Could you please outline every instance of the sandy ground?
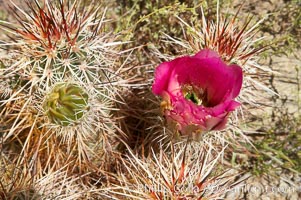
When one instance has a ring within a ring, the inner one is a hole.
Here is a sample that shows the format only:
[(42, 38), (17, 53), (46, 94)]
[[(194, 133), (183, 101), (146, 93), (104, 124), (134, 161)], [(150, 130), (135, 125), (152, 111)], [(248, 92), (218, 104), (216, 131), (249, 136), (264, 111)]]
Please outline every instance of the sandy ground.
[[(295, 51), (288, 56), (282, 55), (270, 55), (267, 59), (260, 61), (265, 65), (267, 65), (276, 72), (271, 77), (270, 87), (277, 92), (278, 92), (279, 96), (274, 98), (272, 107), (281, 107), (286, 110), (289, 115), (301, 116), (301, 79), (301, 49)], [(265, 200), (269, 199), (286, 200), (296, 200), (301, 199), (301, 176), (291, 172), (283, 171), (275, 175), (271, 176), (267, 175), (260, 177), (253, 177), (248, 180), (244, 189), (239, 190), (236, 192), (229, 192), (226, 199), (260, 199)], [(262, 16), (271, 13), (275, 10), (280, 9), (284, 6), (285, 2), (280, 0), (249, 0), (244, 7), (248, 12), (258, 16)], [(0, 19), (11, 19), (7, 12), (8, 12), (3, 0), (0, 0)], [(272, 39), (280, 37), (281, 33), (277, 34), (273, 34), (265, 33), (268, 39)], [(268, 109), (263, 111), (268, 113), (268, 115), (272, 115), (272, 109)], [(276, 23), (275, 29), (281, 29), (281, 24)], [(2, 39), (4, 36), (3, 31), (1, 31), (0, 36)], [(268, 125), (270, 122), (266, 122)]]

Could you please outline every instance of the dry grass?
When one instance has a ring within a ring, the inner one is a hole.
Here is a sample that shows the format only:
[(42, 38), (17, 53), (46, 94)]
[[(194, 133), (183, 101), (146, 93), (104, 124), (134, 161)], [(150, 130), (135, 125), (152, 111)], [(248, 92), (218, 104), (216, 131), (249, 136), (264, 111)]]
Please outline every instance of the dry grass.
[[(66, 5), (65, 23), (75, 27), (63, 25), (55, 26), (51, 25), (45, 15), (49, 14), (55, 25), (65, 21), (59, 17), (63, 3), (51, 4), (43, 14), (42, 7), (38, 9), (39, 24), (30, 15), (37, 8), (33, 1), (24, 8), (25, 12), (14, 7), (16, 18), (12, 19), (3, 10), (0, 19), (9, 19), (7, 23), (1, 22), (2, 28), (8, 31), (0, 44), (2, 48), (0, 72), (0, 168), (0, 197), (6, 199), (155, 199), (220, 199), (240, 182), (240, 177), (245, 173), (251, 172), (255, 174), (270, 173), (277, 169), (288, 169), (294, 173), (300, 173), (301, 156), (299, 152), (300, 144), (300, 110), (301, 88), (300, 78), (301, 62), (298, 56), (294, 66), (285, 65), (286, 71), (297, 73), (296, 78), (290, 84), (296, 86), (294, 97), (288, 101), (282, 96), (282, 89), (278, 87), (280, 70), (272, 65), (276, 55), (280, 55), (300, 52), (299, 40), (301, 35), (300, 1), (282, 2), (283, 7), (276, 5), (271, 15), (261, 23), (257, 23), (257, 17), (264, 19), (265, 15), (255, 10), (253, 20), (244, 15), (258, 1), (250, 1), (239, 7), (228, 7), (232, 1), (220, 1), (220, 7), (216, 7), (216, 2), (205, 1), (198, 3), (194, 1), (152, 1), (133, 0), (129, 1), (113, 2), (102, 1), (102, 6), (98, 12), (94, 9), (97, 1), (91, 4), (87, 1), (81, 1), (87, 6), (79, 6), (77, 10), (73, 9), (72, 4)], [(199, 137), (200, 142), (185, 143), (192, 138), (179, 137), (178, 132), (166, 123), (160, 111), (160, 99), (152, 94), (153, 71), (160, 63), (182, 55), (193, 54), (204, 48), (214, 49), (229, 63), (235, 62), (244, 69), (244, 85), (239, 100), (242, 104), (241, 109), (232, 115), (227, 129), (219, 132), (211, 132)], [(53, 86), (58, 82), (70, 80), (77, 83), (86, 90), (91, 100), (89, 104), (91, 108), (84, 122), (67, 128), (52, 123), (43, 112), (43, 101)], [(80, 51), (75, 51), (75, 58), (66, 53), (69, 47), (66, 43), (77, 44)], [(191, 191), (179, 192), (175, 188), (187, 188), (192, 185), (198, 187), (198, 192)], [(212, 183), (225, 189), (211, 192), (205, 189)], [(58, 74), (52, 79), (47, 71), (52, 68), (52, 62), (56, 63), (51, 74)], [(91, 66), (81, 72), (82, 59), (86, 59), (85, 64)], [(56, 57), (52, 56), (50, 49), (56, 49), (58, 53)], [(292, 106), (298, 110), (293, 113), (285, 108)], [(282, 78), (280, 84), (285, 86), (287, 78)], [(266, 63), (269, 56), (272, 63)], [(90, 13), (87, 5), (92, 5)], [(19, 21), (19, 26), (15, 26), (15, 21)], [(156, 186), (160, 187), (160, 191), (156, 191)], [(45, 34), (50, 37), (39, 37)], [(61, 37), (67, 40), (56, 40)], [(268, 37), (262, 40), (263, 35)], [(96, 66), (100, 66), (99, 72)]]

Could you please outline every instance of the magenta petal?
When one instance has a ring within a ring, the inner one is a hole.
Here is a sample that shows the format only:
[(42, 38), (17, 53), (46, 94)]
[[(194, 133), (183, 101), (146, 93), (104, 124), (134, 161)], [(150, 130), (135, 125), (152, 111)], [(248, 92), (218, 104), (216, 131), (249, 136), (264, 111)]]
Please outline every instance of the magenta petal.
[(171, 72), (173, 68), (172, 63), (173, 62), (165, 62), (161, 64), (156, 68), (155, 75), (155, 80), (153, 86), (152, 84), (152, 89), (153, 93), (159, 95), (164, 91), (167, 89), (169, 83), (170, 75)]
[(210, 116), (206, 118), (206, 128), (209, 130), (220, 130), (224, 128), (227, 121), (227, 119), (228, 113), (234, 110), (239, 106), (240, 106), (240, 103), (237, 102), (232, 100), (233, 101), (224, 102), (212, 108), (206, 108), (210, 111), (207, 111), (207, 112), (212, 114)]
[(232, 94), (232, 98), (234, 98), (238, 96), (240, 92), (242, 86), (243, 80), (243, 75), (242, 75), (243, 73), (241, 67), (237, 65), (231, 65), (228, 67), (232, 70), (231, 74), (232, 72), (232, 78), (234, 83), (232, 91), (233, 91)]
[[(215, 130), (219, 130), (225, 127), (229, 113), (237, 108), (240, 104), (233, 99), (238, 96), (242, 86), (243, 77), (242, 70), (238, 65), (226, 65), (216, 52), (208, 49), (204, 49), (192, 57), (188, 56), (178, 58), (169, 62), (162, 63), (155, 71), (155, 80), (152, 88), (154, 93), (163, 97), (165, 100), (168, 99), (169, 107), (165, 109), (164, 113), (166, 118), (177, 122), (179, 130), (185, 133), (193, 127), (204, 131)], [(202, 105), (198, 105), (190, 99), (185, 99), (182, 89), (186, 85), (191, 86), (196, 89), (197, 92), (203, 103)], [(164, 97), (164, 94), (168, 94), (168, 98)]]
[(209, 49), (204, 49), (202, 50), (195, 55), (194, 57), (197, 58), (201, 59), (206, 58), (220, 58), (220, 57), (216, 52)]
[[(175, 69), (178, 76), (178, 80), (180, 84), (189, 84), (197, 86), (207, 91), (208, 95), (208, 99), (210, 99), (210, 106), (214, 106), (218, 104), (224, 100), (228, 100), (236, 97), (240, 90), (242, 83), (242, 71), (240, 67), (236, 65), (227, 66), (222, 60), (218, 58), (202, 59), (197, 59), (194, 57), (186, 57), (179, 60)], [(187, 66), (190, 66), (188, 71)]]
[(225, 128), (227, 121), (228, 115), (223, 115), (225, 116), (218, 117), (214, 117), (207, 119), (206, 124), (207, 129), (210, 130), (221, 130)]
[(237, 102), (233, 100), (225, 102), (224, 102), (212, 108), (208, 108), (206, 109), (210, 109), (211, 112), (213, 116), (219, 116), (225, 113), (225, 112), (229, 112), (234, 111), (239, 105), (240, 107), (240, 103)]
[(233, 111), (242, 104), (239, 104), (241, 103), (232, 100), (230, 103), (231, 104), (228, 104), (227, 110), (228, 112)]
[(211, 117), (207, 117), (205, 124), (206, 130), (204, 131), (215, 130), (216, 130), (215, 127), (219, 125), (224, 119), (225, 116), (217, 117), (213, 117), (209, 116)]

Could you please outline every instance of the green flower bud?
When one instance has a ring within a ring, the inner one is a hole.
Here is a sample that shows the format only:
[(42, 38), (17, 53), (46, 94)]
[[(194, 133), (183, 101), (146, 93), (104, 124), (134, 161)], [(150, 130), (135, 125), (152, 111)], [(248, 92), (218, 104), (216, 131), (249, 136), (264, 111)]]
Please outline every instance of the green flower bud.
[(64, 83), (60, 83), (55, 85), (51, 92), (47, 96), (45, 101), (44, 106), (45, 111), (51, 122), (59, 125), (66, 126), (73, 124), (83, 117), (84, 113), (89, 110), (88, 101), (88, 95), (81, 87), (76, 84)]

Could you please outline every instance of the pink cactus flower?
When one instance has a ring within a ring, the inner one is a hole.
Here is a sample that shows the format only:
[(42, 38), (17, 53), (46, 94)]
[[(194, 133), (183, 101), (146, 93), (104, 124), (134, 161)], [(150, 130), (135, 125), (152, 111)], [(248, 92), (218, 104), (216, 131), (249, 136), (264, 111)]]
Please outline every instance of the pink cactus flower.
[(235, 64), (227, 65), (216, 52), (208, 49), (203, 49), (194, 56), (186, 56), (175, 59), (169, 62), (165, 62), (159, 65), (155, 71), (155, 79), (152, 88), (153, 94), (160, 95), (163, 99), (161, 105), (164, 115), (168, 121), (175, 122), (179, 131), (183, 134), (189, 134), (192, 132), (201, 132), (213, 130), (220, 130), (225, 128), (229, 114), (232, 111), (240, 105), (235, 99), (238, 95), (241, 89), (243, 76), (241, 67)]

